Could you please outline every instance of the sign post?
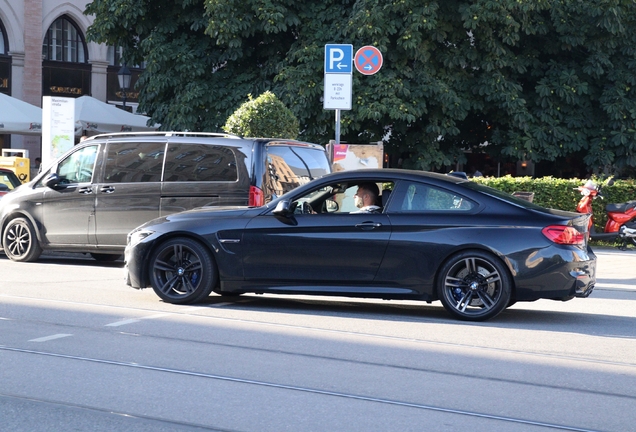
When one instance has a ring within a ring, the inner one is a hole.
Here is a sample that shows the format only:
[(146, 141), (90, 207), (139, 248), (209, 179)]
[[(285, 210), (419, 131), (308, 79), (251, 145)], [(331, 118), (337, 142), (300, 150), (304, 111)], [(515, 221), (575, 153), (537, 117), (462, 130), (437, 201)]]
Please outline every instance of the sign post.
[(327, 110), (331, 109), (335, 110), (335, 140), (338, 145), (340, 142), (340, 110), (351, 110), (352, 104), (352, 92), (353, 46), (349, 44), (326, 44), (325, 49), (324, 80), (324, 87), (323, 108)]

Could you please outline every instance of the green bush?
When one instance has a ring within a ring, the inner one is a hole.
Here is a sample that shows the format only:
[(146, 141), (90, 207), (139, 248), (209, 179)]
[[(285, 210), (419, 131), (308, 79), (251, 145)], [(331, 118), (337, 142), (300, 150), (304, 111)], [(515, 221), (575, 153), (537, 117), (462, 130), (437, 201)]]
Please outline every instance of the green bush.
[(223, 127), (223, 131), (241, 136), (295, 139), (299, 133), (299, 123), (297, 119), (289, 109), (276, 97), (274, 93), (267, 91), (255, 99), (252, 99), (252, 95), (248, 95), (249, 100), (241, 105), (227, 120)]
[[(550, 177), (537, 178), (504, 176), (499, 178), (483, 177), (471, 178), (472, 181), (510, 193), (519, 192), (534, 192), (533, 203), (546, 207), (562, 210), (575, 211), (582, 194), (576, 189), (588, 180), (576, 179), (561, 179)], [(621, 180), (615, 180), (614, 184), (610, 186), (604, 185), (605, 181), (595, 177), (594, 181), (601, 186), (603, 199), (597, 198), (593, 203), (593, 207), (595, 227), (597, 231), (603, 231), (607, 220), (605, 206), (612, 203), (620, 203), (636, 199), (636, 183), (635, 179)]]

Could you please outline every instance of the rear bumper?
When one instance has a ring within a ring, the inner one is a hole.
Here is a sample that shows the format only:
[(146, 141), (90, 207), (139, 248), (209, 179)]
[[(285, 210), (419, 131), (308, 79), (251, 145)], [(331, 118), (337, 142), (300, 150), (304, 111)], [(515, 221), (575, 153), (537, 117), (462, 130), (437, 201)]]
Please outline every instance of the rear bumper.
[(584, 271), (579, 270), (571, 272), (571, 276), (575, 279), (574, 292), (574, 296), (584, 298), (589, 296), (592, 292), (594, 288), (595, 284), (595, 277)]
[(521, 301), (532, 301), (543, 298), (566, 301), (576, 297), (584, 298), (589, 296), (593, 291), (596, 281), (596, 257), (591, 249), (584, 250), (571, 248), (550, 247), (534, 254), (531, 259), (526, 256), (526, 267), (517, 275), (516, 300)]

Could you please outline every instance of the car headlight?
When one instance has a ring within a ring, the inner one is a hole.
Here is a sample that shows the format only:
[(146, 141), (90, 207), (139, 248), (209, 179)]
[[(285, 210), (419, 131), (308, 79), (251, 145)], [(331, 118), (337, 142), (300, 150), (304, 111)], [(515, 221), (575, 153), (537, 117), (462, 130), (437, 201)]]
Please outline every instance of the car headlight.
[(146, 238), (155, 232), (151, 230), (140, 229), (132, 231), (128, 234), (127, 239), (127, 243), (128, 247), (133, 247), (142, 241)]

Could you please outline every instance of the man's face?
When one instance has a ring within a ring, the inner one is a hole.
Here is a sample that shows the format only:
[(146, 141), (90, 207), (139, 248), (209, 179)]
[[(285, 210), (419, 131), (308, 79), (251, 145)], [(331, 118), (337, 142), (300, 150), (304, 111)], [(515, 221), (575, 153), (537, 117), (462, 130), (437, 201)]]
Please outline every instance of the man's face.
[(363, 197), (366, 195), (366, 191), (363, 189), (358, 189), (357, 193), (354, 196), (354, 202), (357, 208), (362, 208), (364, 205), (364, 201)]

